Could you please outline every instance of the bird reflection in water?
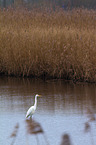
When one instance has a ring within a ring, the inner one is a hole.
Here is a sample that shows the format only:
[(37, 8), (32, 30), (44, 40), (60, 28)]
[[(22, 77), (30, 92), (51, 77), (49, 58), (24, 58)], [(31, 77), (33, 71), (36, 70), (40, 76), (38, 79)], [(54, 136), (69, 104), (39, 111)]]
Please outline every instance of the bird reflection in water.
[(26, 125), (27, 129), (27, 133), (30, 134), (31, 134), (35, 135), (37, 143), (37, 145), (40, 145), (39, 136), (37, 135), (42, 134), (43, 135), (44, 141), (46, 144), (47, 145), (49, 145), (47, 138), (40, 124), (41, 123), (39, 123), (32, 119), (28, 120), (26, 120), (27, 127)]
[(64, 134), (62, 137), (62, 141), (60, 145), (72, 145), (70, 137), (68, 134)]

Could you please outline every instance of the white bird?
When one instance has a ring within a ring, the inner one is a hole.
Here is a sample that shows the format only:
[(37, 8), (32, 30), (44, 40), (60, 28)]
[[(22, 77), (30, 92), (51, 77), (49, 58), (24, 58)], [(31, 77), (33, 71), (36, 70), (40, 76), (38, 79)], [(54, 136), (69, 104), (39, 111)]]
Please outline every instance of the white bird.
[(35, 96), (35, 101), (34, 106), (31, 106), (28, 110), (26, 114), (26, 118), (28, 118), (30, 116), (31, 119), (32, 117), (32, 116), (35, 112), (37, 105), (37, 97), (42, 96), (37, 94)]

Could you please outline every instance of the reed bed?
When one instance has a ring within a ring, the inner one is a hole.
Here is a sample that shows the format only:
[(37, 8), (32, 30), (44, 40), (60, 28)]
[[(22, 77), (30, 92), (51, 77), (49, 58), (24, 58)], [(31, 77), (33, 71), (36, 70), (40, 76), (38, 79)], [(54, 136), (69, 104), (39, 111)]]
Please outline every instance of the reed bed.
[(45, 10), (43, 11), (36, 10), (36, 9), (29, 11), (25, 9), (6, 9), (8, 10), (2, 9), (4, 10), (0, 10), (0, 72), (9, 75), (28, 77), (33, 76), (33, 77), (60, 78), (75, 80), (87, 81), (92, 82), (96, 82), (96, 11), (92, 10), (82, 9), (75, 9), (66, 11), (62, 10), (50, 11)]

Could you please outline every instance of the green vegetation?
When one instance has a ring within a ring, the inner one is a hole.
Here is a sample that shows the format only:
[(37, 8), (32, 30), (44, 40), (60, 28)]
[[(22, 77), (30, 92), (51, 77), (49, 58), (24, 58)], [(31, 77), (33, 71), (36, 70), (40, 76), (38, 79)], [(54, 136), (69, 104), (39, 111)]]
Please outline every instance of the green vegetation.
[(0, 10), (0, 72), (6, 74), (6, 75), (23, 76), (47, 77), (50, 78), (62, 78), (67, 79), (87, 81), (92, 82), (96, 82), (96, 11), (92, 10), (76, 9), (71, 10), (73, 11), (62, 11), (62, 10), (51, 12), (35, 10), (29, 11), (24, 9), (20, 10), (20, 9), (15, 10), (11, 9), (5, 10)]

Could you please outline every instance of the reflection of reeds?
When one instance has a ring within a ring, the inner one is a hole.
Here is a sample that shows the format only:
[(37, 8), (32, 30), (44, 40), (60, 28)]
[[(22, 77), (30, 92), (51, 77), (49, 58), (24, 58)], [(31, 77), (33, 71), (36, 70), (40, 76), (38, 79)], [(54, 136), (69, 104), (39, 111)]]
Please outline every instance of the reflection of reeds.
[(40, 134), (40, 132), (43, 136), (46, 144), (49, 145), (47, 138), (40, 124), (35, 121), (31, 119), (30, 120), (26, 120), (27, 128), (27, 133), (30, 134), (34, 134), (36, 138), (37, 144), (39, 145), (40, 144), (39, 141), (38, 134)]
[(60, 145), (72, 145), (69, 134), (64, 134), (62, 137), (62, 141)]
[(14, 144), (18, 133), (19, 125), (17, 122), (16, 126), (15, 126), (13, 131), (10, 137), (11, 138), (13, 138), (11, 145), (13, 145)]
[(88, 118), (88, 120), (89, 121), (85, 122), (85, 127), (84, 131), (87, 132), (91, 133), (90, 134), (91, 144), (94, 145), (93, 133), (92, 132), (91, 122), (96, 121), (96, 118), (93, 110), (91, 109), (93, 108), (88, 108), (86, 113)]
[(85, 129), (83, 130), (87, 133), (88, 131), (90, 133), (91, 145), (94, 145), (94, 141), (93, 136), (91, 125), (89, 122), (86, 122), (85, 125)]
[(88, 119), (89, 122), (94, 121), (96, 121), (96, 118), (93, 110), (91, 109), (93, 108), (88, 108), (86, 113), (89, 120)]
[(85, 124), (85, 130), (83, 131), (88, 132), (91, 130), (91, 127), (89, 123), (87, 121)]

